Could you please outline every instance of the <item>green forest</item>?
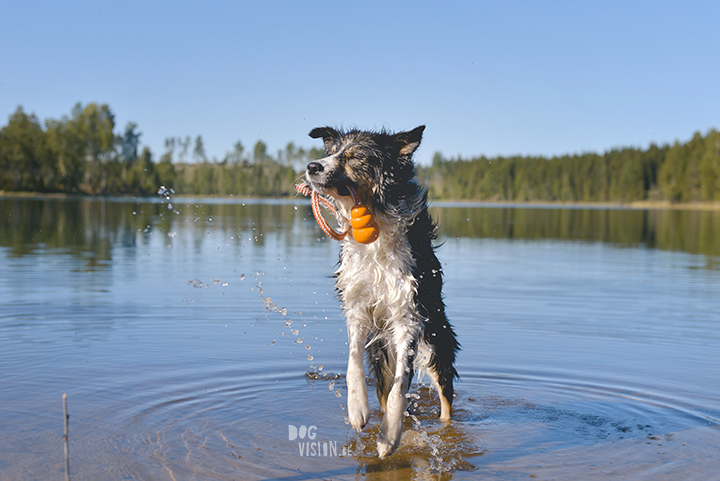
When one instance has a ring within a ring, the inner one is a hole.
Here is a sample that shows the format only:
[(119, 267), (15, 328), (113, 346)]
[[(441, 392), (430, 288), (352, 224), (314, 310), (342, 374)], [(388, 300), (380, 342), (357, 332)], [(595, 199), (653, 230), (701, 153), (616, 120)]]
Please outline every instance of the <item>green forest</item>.
[(549, 158), (541, 157), (454, 158), (446, 159), (439, 152), (434, 155), (432, 165), (422, 170), (422, 174), (429, 185), (431, 198), (524, 202), (533, 201), (570, 202), (601, 202), (624, 203), (637, 201), (698, 202), (720, 202), (720, 133), (712, 129), (704, 136), (697, 132), (689, 142), (661, 146), (653, 145), (646, 149), (631, 148), (613, 149), (602, 154), (590, 153)]
[[(295, 195), (294, 184), (301, 175), (307, 162), (324, 154), (320, 148), (305, 149), (290, 143), (273, 155), (261, 140), (247, 151), (239, 140), (222, 159), (207, 159), (202, 137), (167, 137), (164, 152), (157, 158), (147, 146), (140, 149), (141, 132), (133, 121), (118, 131), (111, 108), (105, 104), (90, 103), (84, 106), (78, 102), (68, 116), (44, 121), (18, 107), (0, 131), (0, 192), (24, 192), (99, 195), (153, 195), (162, 185), (179, 195), (273, 197)], [(628, 147), (599, 153), (587, 153), (557, 157), (504, 157), (446, 158), (439, 152), (433, 155), (432, 165), (419, 167), (420, 176), (430, 189), (430, 197), (437, 200), (591, 202), (669, 201), (675, 203), (720, 201), (720, 133), (713, 129), (704, 134), (697, 133), (688, 141), (642, 149)]]
[(202, 137), (170, 137), (165, 139), (165, 151), (158, 159), (148, 147), (140, 148), (141, 133), (135, 123), (129, 122), (121, 132), (116, 132), (114, 115), (108, 105), (92, 103), (86, 105), (76, 104), (69, 115), (59, 120), (49, 119), (42, 124), (35, 115), (28, 114), (20, 107), (11, 115), (7, 124), (0, 131), (0, 191), (100, 195), (153, 195), (162, 186), (174, 190), (177, 195), (208, 195), (264, 197), (294, 195), (294, 184), (308, 160), (322, 157), (322, 149), (305, 150), (290, 143), (274, 156), (268, 153), (266, 143), (258, 141), (251, 152), (247, 152), (239, 140), (222, 160), (206, 158)]

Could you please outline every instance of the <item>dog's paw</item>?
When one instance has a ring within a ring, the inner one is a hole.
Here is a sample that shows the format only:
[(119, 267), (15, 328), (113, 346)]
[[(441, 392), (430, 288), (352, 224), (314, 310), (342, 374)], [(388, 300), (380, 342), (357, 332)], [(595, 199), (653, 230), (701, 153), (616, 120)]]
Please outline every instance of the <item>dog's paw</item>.
[(356, 402), (348, 402), (348, 415), (350, 423), (355, 430), (359, 432), (363, 429), (368, 422), (370, 417), (370, 409), (368, 403)]
[(401, 435), (399, 435), (394, 438), (388, 438), (381, 430), (379, 434), (378, 441), (377, 449), (379, 458), (383, 459), (393, 454), (398, 447), (401, 439)]
[(402, 433), (402, 420), (399, 422), (388, 421), (387, 414), (381, 425), (378, 436), (378, 445), (377, 447), (379, 458), (382, 459), (393, 454), (400, 444)]

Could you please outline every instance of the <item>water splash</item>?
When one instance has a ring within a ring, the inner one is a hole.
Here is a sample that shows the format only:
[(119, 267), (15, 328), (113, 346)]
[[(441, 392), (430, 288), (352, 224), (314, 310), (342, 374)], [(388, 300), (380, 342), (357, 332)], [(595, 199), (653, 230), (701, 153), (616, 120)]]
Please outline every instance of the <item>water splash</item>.
[[(355, 433), (355, 437), (343, 447), (343, 451), (354, 458), (359, 463), (361, 472), (369, 472), (380, 465), (398, 463), (409, 466), (414, 474), (413, 479), (445, 479), (457, 471), (473, 471), (477, 469), (469, 460), (485, 453), (487, 449), (485, 441), (469, 432), (461, 422), (443, 423), (437, 419), (437, 412), (429, 408), (438, 402), (437, 397), (431, 388), (423, 386), (415, 391), (407, 393), (406, 397), (413, 402), (405, 416), (406, 420), (400, 446), (391, 458), (381, 461), (377, 460), (377, 443), (379, 432), (379, 423), (369, 427), (360, 433)], [(346, 424), (350, 424), (345, 409), (341, 404)], [(373, 415), (381, 418), (384, 414), (378, 409)]]
[(264, 290), (262, 287), (262, 282), (257, 283), (258, 292), (260, 296), (264, 306), (267, 311), (272, 312), (278, 312), (283, 316), (287, 315), (287, 309), (284, 307), (280, 307), (273, 301), (271, 297), (267, 296), (266, 298), (264, 295)]

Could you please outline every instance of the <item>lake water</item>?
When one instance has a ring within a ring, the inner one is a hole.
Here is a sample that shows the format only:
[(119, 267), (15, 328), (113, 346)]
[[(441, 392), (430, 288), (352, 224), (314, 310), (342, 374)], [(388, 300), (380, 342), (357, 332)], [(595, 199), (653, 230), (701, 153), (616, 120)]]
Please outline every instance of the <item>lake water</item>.
[(305, 199), (278, 201), (163, 199), (129, 200), (0, 198), (0, 480), (64, 479), (62, 394), (67, 392), (70, 417), (70, 469), (73, 480), (123, 479), (166, 480), (453, 479), (717, 479), (720, 468), (720, 213), (434, 204), (433, 212), (441, 221), (439, 257), (444, 266), (447, 311), (462, 344), (457, 366), (460, 376), (452, 424), (436, 422), (438, 402), (423, 380), (413, 386), (414, 401), (400, 449), (386, 461), (375, 458), (375, 446), (381, 411), (371, 389), (372, 418), (366, 431), (357, 436), (346, 422), (346, 331), (331, 279), (340, 246), (320, 233)]

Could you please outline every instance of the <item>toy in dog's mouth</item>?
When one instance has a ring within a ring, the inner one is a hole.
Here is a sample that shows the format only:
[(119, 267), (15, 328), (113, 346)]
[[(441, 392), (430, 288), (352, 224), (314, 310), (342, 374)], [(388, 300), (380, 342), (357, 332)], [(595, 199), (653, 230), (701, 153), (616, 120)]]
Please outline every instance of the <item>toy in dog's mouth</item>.
[[(333, 213), (338, 214), (335, 206), (328, 200), (321, 195), (327, 195), (327, 189), (321, 188), (321, 189), (315, 188), (312, 182), (310, 183), (303, 181), (295, 186), (297, 191), (303, 195), (311, 197), (311, 203), (314, 215), (318, 224), (325, 233), (330, 237), (336, 240), (343, 240), (351, 229), (353, 238), (359, 243), (364, 244), (369, 244), (375, 241), (379, 235), (379, 227), (370, 209), (366, 206), (361, 204), (359, 197), (354, 187), (350, 185), (345, 185), (341, 186), (343, 190), (346, 190), (347, 194), (343, 195), (340, 188), (335, 187), (339, 195), (344, 196), (352, 196), (354, 206), (351, 211), (350, 225), (346, 227), (344, 231), (338, 232), (331, 228), (322, 216), (320, 209), (320, 203)], [(322, 189), (323, 192), (318, 191)]]

